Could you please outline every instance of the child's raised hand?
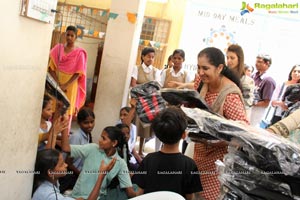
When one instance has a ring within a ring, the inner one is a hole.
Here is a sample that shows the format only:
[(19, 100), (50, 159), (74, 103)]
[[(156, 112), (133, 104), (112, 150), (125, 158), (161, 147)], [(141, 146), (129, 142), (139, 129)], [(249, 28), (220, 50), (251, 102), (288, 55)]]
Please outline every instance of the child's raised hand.
[(54, 132), (55, 135), (59, 134), (59, 133), (68, 128), (68, 121), (67, 117), (63, 116), (59, 116), (58, 118), (54, 120), (53, 126)]
[(137, 101), (135, 98), (131, 98), (130, 103), (131, 107), (134, 108), (136, 107)]
[(99, 168), (99, 173), (105, 175), (113, 168), (116, 162), (116, 157), (113, 157), (111, 161), (106, 165), (104, 162), (104, 160), (101, 161), (101, 164)]
[(64, 106), (63, 102), (58, 100), (56, 100), (56, 106), (54, 116), (53, 118), (54, 120), (58, 118), (65, 113), (66, 109)]

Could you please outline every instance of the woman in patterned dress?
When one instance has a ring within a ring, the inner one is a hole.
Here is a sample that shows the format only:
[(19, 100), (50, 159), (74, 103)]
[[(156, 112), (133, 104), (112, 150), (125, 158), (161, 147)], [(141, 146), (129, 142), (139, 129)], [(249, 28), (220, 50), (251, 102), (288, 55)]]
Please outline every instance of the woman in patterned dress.
[[(243, 122), (249, 123), (246, 116), (245, 108), (243, 103), (243, 99), (240, 88), (240, 80), (234, 74), (225, 64), (225, 58), (223, 53), (218, 48), (210, 47), (202, 50), (198, 55), (198, 73), (202, 83), (197, 88), (203, 98), (214, 112), (218, 113), (227, 119), (245, 121)], [(207, 200), (216, 200), (220, 192), (220, 184), (217, 177), (215, 162), (217, 160), (223, 160), (223, 156), (227, 153), (227, 144), (225, 141), (211, 140), (207, 140), (200, 142), (196, 142), (194, 150), (194, 159), (201, 174), (201, 182), (203, 186), (203, 192), (200, 194)]]

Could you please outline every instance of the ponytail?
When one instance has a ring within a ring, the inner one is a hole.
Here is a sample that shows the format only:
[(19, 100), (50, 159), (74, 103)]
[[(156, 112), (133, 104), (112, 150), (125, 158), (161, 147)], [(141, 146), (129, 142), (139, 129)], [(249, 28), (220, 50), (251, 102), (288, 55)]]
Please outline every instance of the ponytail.
[[(121, 158), (126, 159), (125, 161), (129, 167), (129, 159), (130, 157), (129, 150), (127, 142), (125, 138), (125, 136), (122, 132), (120, 128), (112, 126), (107, 126), (109, 127), (104, 128), (104, 130), (108, 135), (108, 136), (112, 141), (116, 140), (117, 142), (117, 146), (115, 147), (118, 153)], [(123, 153), (124, 151), (125, 155)]]
[(37, 152), (37, 154), (35, 164), (35, 169), (34, 169), (36, 173), (34, 175), (33, 187), (32, 192), (32, 196), (37, 189), (43, 182), (48, 180), (48, 170), (53, 170), (57, 164), (59, 159), (60, 152), (54, 149), (44, 149), (42, 150)]
[(240, 89), (242, 92), (242, 87), (240, 81), (240, 80), (234, 71), (225, 65), (224, 64), (223, 71), (222, 69), (221, 74), (228, 78), (229, 79), (237, 85)]

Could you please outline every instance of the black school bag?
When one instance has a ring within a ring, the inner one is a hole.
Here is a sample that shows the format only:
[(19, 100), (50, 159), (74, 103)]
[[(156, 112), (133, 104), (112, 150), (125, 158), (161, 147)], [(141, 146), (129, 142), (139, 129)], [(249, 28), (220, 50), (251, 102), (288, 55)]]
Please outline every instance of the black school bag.
[(151, 81), (137, 86), (131, 89), (131, 97), (136, 99), (137, 100), (136, 111), (140, 120), (145, 123), (151, 123), (153, 119), (154, 119), (156, 115), (166, 108), (166, 106), (165, 102), (158, 91), (159, 91), (161, 87), (157, 81)]

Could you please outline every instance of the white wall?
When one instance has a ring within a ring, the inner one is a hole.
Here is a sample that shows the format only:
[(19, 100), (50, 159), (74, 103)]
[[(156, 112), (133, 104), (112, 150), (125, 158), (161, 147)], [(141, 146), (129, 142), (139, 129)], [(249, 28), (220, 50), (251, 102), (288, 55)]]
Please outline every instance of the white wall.
[[(197, 59), (197, 54), (204, 48), (210, 46), (214, 46), (219, 48), (225, 52), (225, 48), (227, 48), (228, 43), (237, 43), (242, 46), (245, 56), (245, 63), (255, 66), (256, 55), (260, 52), (268, 53), (273, 58), (273, 63), (270, 68), (269, 72), (279, 84), (287, 80), (289, 71), (291, 70), (292, 66), (300, 62), (298, 51), (291, 50), (300, 46), (299, 34), (300, 30), (300, 17), (299, 19), (300, 7), (297, 9), (270, 9), (273, 11), (289, 11), (289, 14), (277, 13), (269, 13), (269, 10), (255, 8), (253, 12), (247, 13), (241, 17), (242, 0), (237, 1), (235, 0), (226, 1), (212, 0), (208, 1), (204, 0), (188, 0), (180, 44), (180, 48), (183, 48), (186, 52), (186, 58), (185, 62), (186, 66), (194, 66), (196, 69)], [(258, 1), (261, 3), (297, 3), (297, 1), (289, 0), (282, 2), (275, 0)], [(252, 7), (254, 7), (255, 0), (245, 1)], [(299, 13), (291, 13), (291, 10)]]
[[(139, 39), (141, 31), (146, 4), (146, 0), (112, 0), (110, 12), (120, 14), (115, 20), (111, 19), (108, 22), (102, 58), (101, 67), (96, 96), (94, 107), (94, 111), (96, 116), (94, 132), (93, 138), (99, 138), (99, 136), (104, 127), (114, 125), (119, 117), (119, 111), (122, 106), (126, 104), (130, 77), (136, 59)], [(134, 25), (128, 21), (126, 14), (127, 12), (138, 13), (137, 21)]]
[(8, 1), (0, 1), (0, 6), (2, 10), (0, 14), (1, 22), (1, 33), (0, 42), (1, 46), (0, 59), (0, 89), (1, 93), (0, 108), (0, 139), (1, 143), (0, 148), (1, 155), (0, 164), (0, 186), (1, 199), (22, 199), (26, 200), (31, 198), (32, 182), (33, 174), (18, 174), (16, 170), (33, 170), (37, 147), (38, 130), (41, 112), (42, 98), (43, 96), (47, 63), (51, 38), (52, 25), (40, 22), (19, 16), (20, 0), (10, 0)]
[(81, 38), (83, 39), (77, 38), (76, 43), (77, 46), (84, 48), (87, 52), (88, 57), (87, 62), (87, 100), (90, 100), (90, 98), (92, 87), (92, 83), (95, 67), (97, 57), (98, 47), (98, 46), (101, 42), (101, 40), (99, 39), (85, 37)]

